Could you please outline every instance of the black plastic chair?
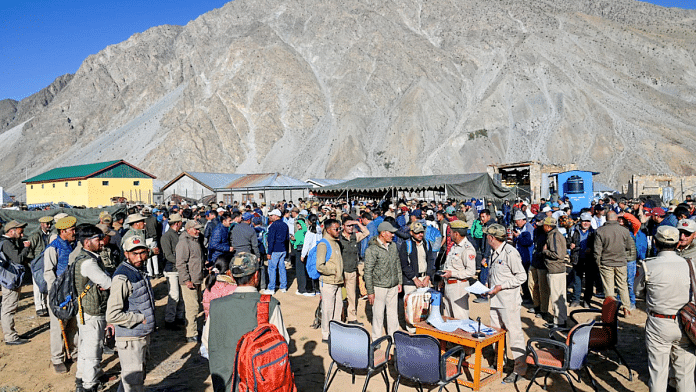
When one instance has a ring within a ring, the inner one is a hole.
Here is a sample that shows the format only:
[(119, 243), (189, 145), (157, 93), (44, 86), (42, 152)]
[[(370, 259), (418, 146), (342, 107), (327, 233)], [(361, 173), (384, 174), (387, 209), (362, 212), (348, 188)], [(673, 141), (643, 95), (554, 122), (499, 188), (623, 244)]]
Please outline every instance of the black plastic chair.
[[(589, 350), (588, 345), (590, 338), (590, 333), (594, 324), (594, 321), (588, 323), (578, 325), (571, 329), (564, 343), (552, 339), (536, 338), (529, 339), (527, 343), (526, 358), (526, 364), (535, 365), (537, 368), (526, 390), (528, 392), (540, 371), (546, 371), (544, 379), (543, 389), (546, 389), (546, 383), (550, 373), (556, 373), (561, 374), (567, 378), (573, 391), (576, 391), (575, 387), (570, 376), (569, 370), (574, 370), (579, 371), (584, 367), (596, 392), (597, 386), (586, 364), (586, 360)], [(580, 381), (579, 374), (576, 380)]]
[[(352, 383), (355, 384), (355, 370), (368, 371), (363, 388), (363, 392), (365, 392), (370, 379), (373, 374), (379, 372), (383, 378), (389, 392), (389, 381), (387, 371), (387, 366), (392, 343), (392, 336), (384, 336), (372, 342), (368, 331), (361, 326), (346, 324), (333, 320), (329, 324), (330, 333), (329, 338), (329, 353), (332, 360), (326, 376), (323, 391), (327, 391), (335, 376), (340, 368), (348, 369), (352, 376)], [(386, 342), (386, 350), (381, 350), (381, 345)], [(334, 364), (338, 365), (336, 371), (332, 374)]]
[[(417, 391), (423, 392), (422, 384), (439, 385), (438, 391), (442, 391), (450, 383), (454, 381), (457, 391), (461, 391), (456, 380), (462, 373), (463, 353), (463, 347), (457, 346), (441, 355), (440, 344), (438, 340), (431, 336), (425, 335), (411, 335), (402, 331), (394, 332), (395, 355), (395, 365), (398, 375), (394, 385), (393, 392), (397, 392), (400, 381), (402, 376), (417, 383)], [(459, 359), (456, 365), (448, 361), (449, 358), (459, 354)]]

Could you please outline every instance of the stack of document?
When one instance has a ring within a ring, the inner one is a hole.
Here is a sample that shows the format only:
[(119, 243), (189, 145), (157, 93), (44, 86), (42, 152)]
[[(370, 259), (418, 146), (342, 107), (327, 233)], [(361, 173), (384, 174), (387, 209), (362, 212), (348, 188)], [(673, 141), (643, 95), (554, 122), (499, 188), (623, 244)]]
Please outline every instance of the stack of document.
[(470, 286), (466, 288), (466, 290), (473, 294), (480, 295), (487, 294), (490, 290), (490, 288), (489, 288), (484, 285), (479, 281), (477, 281), (477, 282)]
[[(465, 331), (465, 332), (472, 333), (472, 334), (476, 332), (477, 332), (478, 325), (476, 324), (468, 324), (461, 329)], [(496, 329), (495, 331), (494, 329), (481, 324), (481, 328), (480, 332), (486, 335), (492, 335), (496, 333)]]

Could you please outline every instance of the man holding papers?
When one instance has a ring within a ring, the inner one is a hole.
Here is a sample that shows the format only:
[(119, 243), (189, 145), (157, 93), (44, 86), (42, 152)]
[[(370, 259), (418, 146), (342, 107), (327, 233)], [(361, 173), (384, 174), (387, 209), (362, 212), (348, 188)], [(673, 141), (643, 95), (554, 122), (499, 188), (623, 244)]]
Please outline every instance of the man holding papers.
[(476, 250), (466, 237), (466, 233), (468, 226), (466, 222), (459, 220), (455, 220), (450, 223), (451, 233), (451, 237), (454, 243), (450, 251), (447, 256), (443, 269), (444, 294), (443, 301), (446, 310), (445, 314), (456, 319), (463, 320), (468, 320), (469, 296), (466, 288), (469, 286), (468, 279), (474, 276), (476, 272)]
[(488, 293), (490, 300), (490, 312), (491, 326), (507, 330), (507, 357), (514, 360), (514, 370), (503, 381), (507, 383), (514, 383), (519, 375), (526, 372), (524, 336), (521, 325), (521, 300), (520, 287), (526, 280), (526, 273), (519, 252), (511, 245), (506, 242), (507, 233), (504, 225), (494, 224), (484, 229), (488, 243), (493, 251), (489, 262), (489, 283), (492, 288)]

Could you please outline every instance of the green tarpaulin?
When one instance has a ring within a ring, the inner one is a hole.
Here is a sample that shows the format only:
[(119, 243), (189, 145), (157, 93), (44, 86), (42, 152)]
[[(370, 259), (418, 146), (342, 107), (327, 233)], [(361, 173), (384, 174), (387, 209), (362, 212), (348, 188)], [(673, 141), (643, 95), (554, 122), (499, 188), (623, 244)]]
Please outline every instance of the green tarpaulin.
[(473, 173), (467, 174), (391, 177), (360, 177), (339, 184), (313, 189), (313, 193), (320, 195), (331, 195), (336, 196), (345, 192), (350, 194), (373, 195), (379, 197), (386, 195), (391, 191), (405, 191), (410, 192), (433, 191), (447, 192), (447, 196), (457, 199), (463, 199), (473, 197), (500, 200), (513, 197), (512, 191), (497, 183), (486, 173)]
[(94, 208), (80, 209), (63, 208), (53, 209), (46, 211), (20, 211), (5, 209), (0, 209), (0, 217), (5, 223), (14, 220), (19, 222), (28, 224), (25, 230), (25, 237), (27, 237), (37, 230), (39, 227), (38, 219), (48, 215), (53, 216), (62, 212), (77, 218), (77, 224), (88, 223), (96, 224), (99, 223), (99, 214), (106, 209), (112, 216), (119, 212), (126, 214), (126, 208), (121, 206), (113, 206), (101, 209)]

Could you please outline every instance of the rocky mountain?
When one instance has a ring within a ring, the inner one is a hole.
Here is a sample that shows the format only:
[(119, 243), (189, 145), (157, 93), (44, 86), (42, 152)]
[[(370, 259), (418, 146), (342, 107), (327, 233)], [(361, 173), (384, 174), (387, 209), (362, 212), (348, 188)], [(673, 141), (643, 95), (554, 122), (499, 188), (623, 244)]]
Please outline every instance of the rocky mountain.
[(371, 175), (408, 175), (483, 171), (487, 164), (531, 160), (553, 163), (577, 162), (580, 168), (602, 172), (599, 179), (614, 185), (625, 183), (632, 173), (696, 174), (696, 11), (668, 9), (632, 0), (486, 0), (344, 0), (308, 1), (235, 0), (182, 26), (156, 26), (87, 58), (72, 78), (66, 76), (51, 99), (0, 103), (0, 182), (19, 195), (25, 192), (20, 180), (58, 166), (124, 158), (167, 181), (183, 170), (241, 172), (281, 171), (292, 176), (337, 178)]

